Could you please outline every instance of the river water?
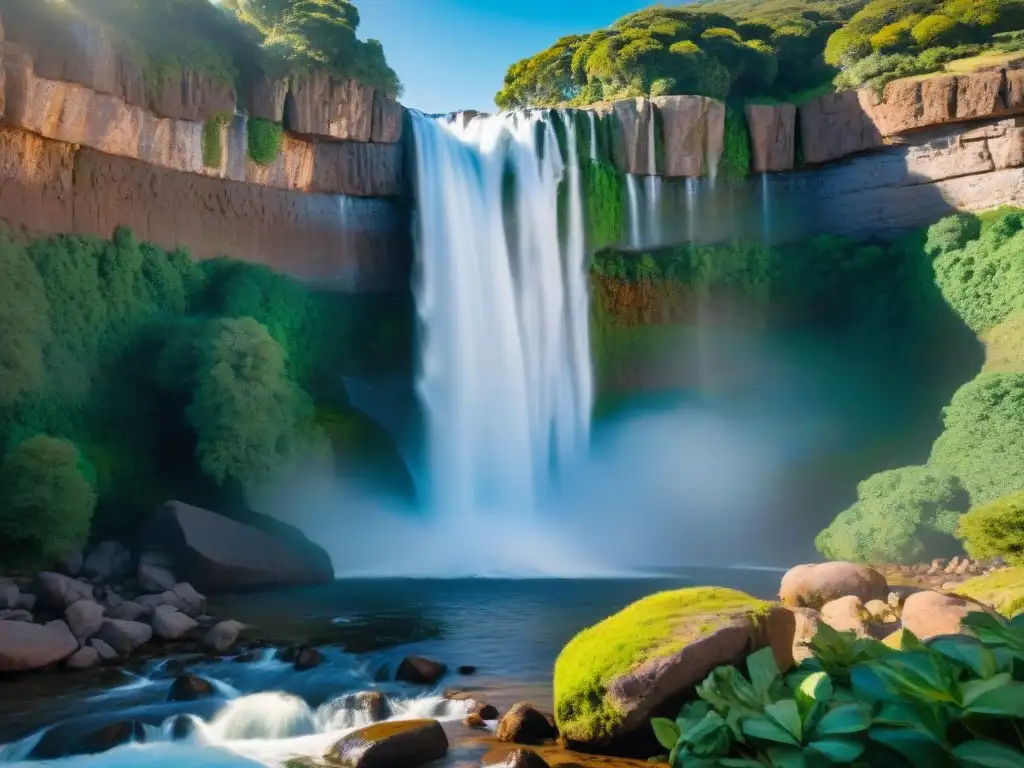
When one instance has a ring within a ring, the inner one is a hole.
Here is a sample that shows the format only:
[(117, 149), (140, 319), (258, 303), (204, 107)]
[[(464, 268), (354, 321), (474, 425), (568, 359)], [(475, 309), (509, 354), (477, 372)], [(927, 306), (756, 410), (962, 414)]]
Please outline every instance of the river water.
[[(447, 764), (478, 759), (485, 749), (460, 722), (467, 711), (462, 703), (445, 701), (440, 695), (446, 687), (469, 690), (503, 710), (515, 701), (528, 700), (545, 709), (552, 706), (551, 671), (558, 652), (575, 633), (652, 592), (698, 584), (729, 586), (768, 598), (776, 591), (781, 573), (763, 569), (679, 569), (653, 577), (573, 580), (535, 579), (374, 579), (341, 581), (319, 587), (270, 593), (218, 597), (212, 606), (216, 613), (259, 626), (259, 635), (280, 644), (309, 640), (319, 645), (327, 661), (303, 673), (276, 659), (270, 647), (249, 663), (201, 658), (183, 660), (189, 670), (214, 682), (218, 694), (196, 702), (168, 703), (176, 661), (161, 660), (91, 675), (56, 673), (3, 682), (0, 723), (0, 763), (19, 765), (130, 766), (281, 766), (294, 757), (316, 757), (345, 733), (367, 723), (344, 697), (358, 691), (379, 690), (389, 697), (392, 719), (435, 717), (445, 723), (454, 746)], [(101, 754), (53, 761), (26, 760), (39, 741), (59, 733), (87, 733), (126, 719), (144, 723), (147, 743), (125, 745)], [(449, 672), (434, 689), (380, 681), (382, 667), (392, 674), (403, 657), (413, 652), (448, 664)], [(177, 720), (187, 719), (192, 734), (182, 741), (170, 739)], [(477, 668), (473, 675), (459, 675), (455, 669), (465, 664)]]

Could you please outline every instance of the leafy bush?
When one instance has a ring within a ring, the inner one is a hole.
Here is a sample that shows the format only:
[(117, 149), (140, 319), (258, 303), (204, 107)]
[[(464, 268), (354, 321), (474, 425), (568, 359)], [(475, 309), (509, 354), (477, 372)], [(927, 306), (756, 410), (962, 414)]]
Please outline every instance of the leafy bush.
[[(819, 631), (826, 639), (812, 646), (813, 659), (783, 677), (769, 647), (755, 652), (746, 659), (747, 677), (734, 667), (717, 667), (697, 689), (698, 701), (685, 705), (675, 721), (655, 717), (650, 724), (661, 746), (669, 751), (670, 768), (829, 766), (837, 763), (864, 766), (1024, 766), (1024, 738), (1016, 724), (1024, 715), (1024, 682), (1019, 681), (1024, 657), (1024, 619), (1019, 617), (1008, 624), (984, 613), (972, 613), (963, 621), (973, 636), (942, 636), (924, 644), (904, 629), (896, 649), (821, 625)], [(835, 677), (822, 669), (843, 658), (845, 676)]]
[(974, 505), (983, 504), (1016, 491), (1024, 490), (1024, 373), (983, 373), (957, 391), (950, 404), (944, 411), (944, 431), (933, 444), (929, 465), (948, 471), (960, 478)]
[(969, 504), (967, 494), (954, 476), (943, 471), (919, 466), (892, 470), (876, 474), (858, 485), (858, 502), (838, 515), (831, 525), (819, 534), (815, 543), (819, 551), (829, 559), (862, 562), (915, 562), (927, 555), (945, 554), (944, 549), (950, 549), (958, 520)]
[(201, 146), (204, 166), (211, 168), (219, 168), (223, 161), (223, 129), (231, 122), (231, 116), (223, 113), (210, 117), (203, 125), (201, 137)]
[(588, 234), (588, 244), (594, 251), (620, 241), (623, 216), (622, 183), (621, 176), (613, 166), (598, 162), (589, 162), (582, 165), (585, 202), (585, 212)]
[(1017, 492), (972, 509), (959, 522), (958, 536), (963, 539), (965, 548), (972, 558), (983, 558), (1002, 557), (1011, 562), (1024, 565), (1024, 492)]
[(272, 164), (277, 158), (281, 150), (283, 138), (283, 130), (281, 125), (273, 121), (261, 118), (250, 118), (247, 122), (247, 138), (248, 154), (251, 160), (259, 165), (266, 166)]
[(23, 247), (13, 243), (0, 233), (0, 328), (4, 329), (0, 337), (0, 409), (13, 407), (23, 394), (39, 390), (44, 382), (44, 350), (50, 338), (49, 307), (42, 281), (36, 268)]
[(66, 440), (39, 435), (20, 444), (7, 455), (0, 466), (0, 531), (6, 556), (21, 564), (46, 567), (54, 562), (56, 558), (85, 543), (96, 502), (93, 490), (83, 473), (82, 458), (73, 443)]
[(734, 105), (729, 105), (726, 110), (723, 153), (721, 157), (718, 172), (720, 177), (728, 182), (737, 182), (745, 180), (750, 174), (752, 156), (748, 126), (742, 108)]

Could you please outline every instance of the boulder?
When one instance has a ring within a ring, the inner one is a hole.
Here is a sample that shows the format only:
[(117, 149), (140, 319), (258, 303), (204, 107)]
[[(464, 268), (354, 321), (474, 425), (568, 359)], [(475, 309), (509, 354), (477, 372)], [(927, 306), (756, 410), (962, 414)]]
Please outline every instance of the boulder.
[(796, 121), (796, 108), (793, 104), (784, 103), (775, 105), (749, 104), (745, 107), (752, 148), (752, 169), (756, 172), (771, 172), (791, 170), (794, 166), (795, 157)]
[(159, 593), (173, 589), (177, 581), (173, 573), (164, 568), (154, 565), (144, 564), (140, 564), (137, 575), (137, 579), (141, 589), (149, 593)]
[(401, 662), (394, 678), (399, 681), (422, 685), (432, 685), (438, 682), (448, 670), (446, 665), (423, 657), (415, 656), (408, 656)]
[(944, 573), (949, 574), (955, 574), (960, 564), (961, 558), (958, 556), (954, 556), (949, 562), (945, 568)]
[(134, 601), (120, 601), (117, 604), (107, 608), (106, 614), (108, 618), (130, 621), (136, 621), (150, 615), (153, 610), (152, 606), (144, 605)]
[(860, 637), (868, 637), (868, 623), (870, 616), (860, 598), (854, 595), (850, 595), (828, 602), (821, 608), (820, 621), (841, 632), (853, 631)]
[(239, 633), (247, 627), (240, 622), (227, 620), (217, 623), (205, 634), (202, 640), (203, 646), (217, 653), (225, 653), (237, 642)]
[(168, 599), (167, 604), (178, 603), (174, 606), (191, 616), (197, 616), (204, 612), (206, 604), (206, 597), (198, 592), (189, 583), (178, 583), (172, 588), (173, 599)]
[(168, 694), (168, 702), (192, 701), (214, 695), (216, 691), (213, 685), (207, 680), (194, 674), (186, 673), (178, 676), (172, 684)]
[(513, 705), (499, 721), (496, 732), (497, 741), (529, 744), (541, 744), (557, 736), (556, 729), (547, 716), (535, 708), (529, 702), (521, 702)]
[(95, 547), (86, 558), (83, 564), (82, 573), (87, 577), (104, 581), (114, 581), (126, 577), (131, 571), (132, 555), (123, 545), (114, 541), (105, 541)]
[(364, 725), (383, 721), (388, 719), (392, 714), (391, 706), (387, 697), (381, 691), (362, 691), (341, 697), (324, 706), (329, 712), (327, 716), (328, 728), (332, 730)]
[(293, 666), (296, 671), (306, 671), (321, 665), (325, 661), (321, 652), (315, 648), (301, 648), (298, 652), (294, 661)]
[(961, 632), (961, 621), (968, 613), (984, 610), (975, 603), (955, 596), (933, 591), (921, 591), (908, 596), (903, 606), (901, 618), (903, 628), (908, 630), (920, 639), (925, 640), (941, 635), (957, 634)]
[(782, 579), (779, 594), (783, 603), (790, 607), (808, 607), (818, 610), (826, 603), (839, 598), (854, 595), (864, 602), (875, 599), (886, 600), (889, 590), (885, 578), (881, 573), (867, 566), (845, 562), (829, 562), (817, 564), (799, 565), (789, 570)]
[(81, 600), (68, 607), (64, 613), (65, 620), (76, 638), (82, 643), (97, 633), (102, 625), (104, 620), (105, 609), (100, 605), (90, 600)]
[(101, 658), (97, 650), (90, 646), (84, 646), (66, 660), (65, 664), (68, 669), (75, 670), (83, 670), (92, 668), (101, 664)]
[(374, 95), (374, 89), (351, 79), (338, 79), (322, 71), (292, 77), (289, 97), (285, 103), (284, 125), (290, 130), (300, 134), (361, 142), (371, 141)]
[(92, 600), (94, 596), (94, 590), (93, 586), (60, 574), (49, 572), (43, 572), (38, 575), (38, 582), (36, 590), (42, 602), (53, 609), (63, 611), (71, 605), (80, 600)]
[(469, 713), (463, 720), (464, 725), (470, 728), (478, 730), (487, 730), (487, 724), (485, 720), (481, 715), (474, 713)]
[[(899, 603), (897, 602), (895, 606), (890, 602), (884, 602), (880, 600), (870, 600), (863, 606), (873, 621), (886, 624), (899, 621)], [(896, 593), (890, 593), (890, 598), (895, 594)]]
[[(242, 524), (212, 512), (177, 502), (168, 502), (159, 509), (142, 534), (143, 541), (158, 542), (161, 548), (173, 555), (177, 565), (176, 572), (194, 585), (221, 590), (329, 582), (335, 577), (328, 554), (283, 523), (279, 534), (271, 535), (254, 527)], [(265, 522), (268, 528), (276, 523)]]
[(31, 622), (34, 620), (34, 616), (30, 611), (23, 609), (15, 609), (11, 610), (4, 610), (0, 611), (0, 620), (10, 621)]
[(471, 676), (477, 673), (477, 669), (474, 665), (459, 665), (456, 670), (459, 675), (467, 676)]
[(809, 658), (813, 655), (810, 649), (809, 644), (817, 632), (821, 617), (818, 611), (808, 608), (795, 608), (790, 609), (794, 616), (795, 622), (793, 652), (794, 660), (799, 663)]
[(156, 637), (165, 640), (179, 640), (200, 625), (195, 620), (169, 606), (161, 606), (155, 610), (151, 622), (153, 633)]
[(89, 730), (90, 726), (83, 726), (71, 720), (61, 723), (46, 731), (43, 736), (30, 753), (29, 758), (37, 760), (52, 760), (74, 756), (101, 753), (130, 742), (143, 743), (147, 740), (143, 723), (135, 720), (121, 721)]
[(78, 650), (78, 642), (64, 622), (55, 622), (45, 625), (30, 624), (25, 622), (0, 620), (0, 672), (16, 672), (43, 668), (60, 662), (72, 655)]
[(12, 583), (0, 583), (0, 609), (14, 609), (18, 607), (20, 596), (20, 590), (18, 586)]
[(151, 640), (153, 631), (149, 625), (139, 622), (107, 618), (104, 622), (97, 633), (97, 637), (123, 656), (129, 655), (138, 648)]
[(169, 734), (172, 741), (180, 741), (190, 739), (194, 734), (196, 730), (196, 721), (194, 717), (189, 715), (180, 714), (172, 717), (169, 728)]
[(350, 733), (334, 744), (325, 755), (328, 762), (352, 768), (414, 768), (445, 757), (448, 750), (448, 741), (442, 726), (435, 720), (408, 720), (374, 724)]
[(111, 662), (119, 659), (119, 654), (107, 643), (97, 638), (90, 639), (90, 646), (94, 648), (103, 662)]
[(15, 608), (30, 611), (34, 610), (37, 601), (37, 597), (30, 593), (21, 592), (18, 598), (18, 602)]
[(641, 738), (646, 747), (656, 748), (648, 723), (652, 713), (677, 700), (718, 666), (742, 662), (750, 652), (771, 646), (780, 669), (788, 670), (792, 665), (795, 618), (790, 611), (735, 590), (710, 587), (661, 592), (638, 601), (613, 616), (578, 634), (559, 654), (554, 668), (555, 716), (561, 735), (570, 744), (591, 751), (622, 746)]
[(496, 748), (486, 753), (482, 759), (482, 768), (549, 768), (548, 764), (540, 755), (530, 750), (520, 748), (509, 750), (501, 748)]

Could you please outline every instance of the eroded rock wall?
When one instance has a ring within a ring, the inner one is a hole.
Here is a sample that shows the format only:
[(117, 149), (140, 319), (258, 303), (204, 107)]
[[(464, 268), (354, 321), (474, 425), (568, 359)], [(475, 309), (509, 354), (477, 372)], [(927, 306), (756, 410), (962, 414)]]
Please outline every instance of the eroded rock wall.
[(314, 194), (191, 174), (52, 140), (12, 127), (0, 127), (0, 219), (9, 227), (26, 235), (79, 234), (109, 237), (117, 226), (130, 226), (137, 236), (167, 249), (186, 248), (194, 258), (205, 259), (224, 255), (267, 266), (307, 282), (348, 291), (407, 291), (412, 254), (407, 212), (403, 205), (390, 199), (346, 197), (330, 194)]

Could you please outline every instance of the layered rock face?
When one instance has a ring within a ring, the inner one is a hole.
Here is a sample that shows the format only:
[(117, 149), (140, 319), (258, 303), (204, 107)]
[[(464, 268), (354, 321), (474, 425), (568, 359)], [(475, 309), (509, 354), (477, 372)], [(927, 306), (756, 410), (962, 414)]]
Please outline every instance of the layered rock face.
[(746, 115), (751, 139), (752, 157), (752, 170), (756, 172), (768, 172), (793, 169), (795, 157), (795, 145), (796, 107), (791, 104), (767, 105), (757, 105), (751, 104), (746, 106)]

